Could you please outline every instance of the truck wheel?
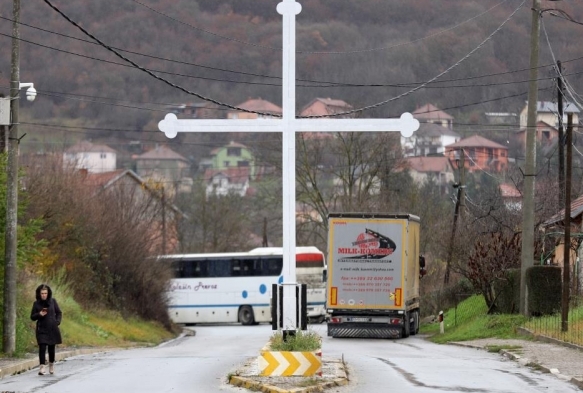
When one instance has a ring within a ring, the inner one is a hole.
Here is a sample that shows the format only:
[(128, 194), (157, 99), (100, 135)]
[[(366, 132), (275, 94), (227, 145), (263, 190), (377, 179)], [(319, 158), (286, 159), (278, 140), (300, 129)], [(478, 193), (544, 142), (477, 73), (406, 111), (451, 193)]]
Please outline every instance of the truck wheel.
[(405, 313), (403, 322), (402, 334), (402, 338), (406, 338), (409, 337), (411, 324), (409, 320), (409, 314), (407, 313)]
[(252, 325), (255, 323), (253, 310), (251, 306), (242, 306), (239, 310), (238, 316), (239, 320), (242, 324), (243, 325)]
[(411, 335), (415, 335), (419, 333), (419, 310), (418, 312), (417, 310), (413, 312), (413, 321), (411, 324)]

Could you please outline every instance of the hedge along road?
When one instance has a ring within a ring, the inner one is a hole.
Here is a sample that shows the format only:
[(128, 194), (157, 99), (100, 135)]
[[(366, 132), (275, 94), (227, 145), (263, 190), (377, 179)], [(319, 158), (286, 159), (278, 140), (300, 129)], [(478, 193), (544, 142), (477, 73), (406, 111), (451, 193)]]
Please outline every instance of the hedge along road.
[[(127, 350), (74, 357), (57, 363), (55, 375), (38, 376), (38, 368), (0, 380), (0, 391), (9, 391), (77, 393), (108, 392), (158, 392), (162, 391), (183, 392), (242, 392), (240, 388), (226, 384), (227, 374), (236, 372), (249, 358), (256, 358), (272, 333), (270, 325), (244, 326), (234, 325), (208, 326), (194, 326), (197, 335), (183, 337), (157, 347)], [(397, 391), (410, 393), (443, 391), (448, 392), (579, 392), (576, 387), (553, 376), (533, 371), (499, 355), (476, 349), (434, 344), (417, 337), (394, 340), (362, 339), (334, 339), (326, 337), (326, 326), (310, 324), (310, 328), (323, 336), (322, 350), (325, 357), (344, 358), (348, 366), (350, 382), (347, 386), (336, 387), (331, 390), (339, 393)]]

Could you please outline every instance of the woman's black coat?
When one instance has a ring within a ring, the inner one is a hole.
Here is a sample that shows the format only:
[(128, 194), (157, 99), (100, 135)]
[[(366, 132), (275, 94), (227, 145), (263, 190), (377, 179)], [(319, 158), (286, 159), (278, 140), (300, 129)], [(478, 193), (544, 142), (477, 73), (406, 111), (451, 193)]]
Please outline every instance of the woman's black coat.
[[(62, 313), (56, 300), (52, 298), (52, 292), (49, 286), (48, 288), (48, 295), (46, 300), (42, 300), (40, 294), (41, 285), (36, 290), (36, 300), (32, 306), (31, 317), (32, 321), (37, 321), (36, 326), (36, 338), (39, 345), (41, 344), (54, 345), (63, 343), (59, 327), (62, 317)], [(39, 312), (44, 308), (48, 308), (48, 313), (43, 317)]]

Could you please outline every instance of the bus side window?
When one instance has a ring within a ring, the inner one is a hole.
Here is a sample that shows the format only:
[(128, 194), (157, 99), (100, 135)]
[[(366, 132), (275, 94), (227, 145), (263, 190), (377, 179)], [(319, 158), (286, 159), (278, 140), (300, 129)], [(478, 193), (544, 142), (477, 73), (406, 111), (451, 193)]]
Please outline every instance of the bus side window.
[(232, 262), (232, 269), (231, 276), (241, 276), (242, 274), (242, 261), (237, 259), (234, 259)]
[(232, 274), (231, 259), (215, 259), (210, 261), (209, 268), (209, 273), (208, 277), (228, 277)]
[(182, 272), (182, 276), (180, 277), (186, 278), (190, 278), (195, 276), (195, 267), (196, 261), (190, 261), (186, 260), (182, 262), (183, 267)]
[(183, 274), (182, 261), (173, 261), (172, 263), (173, 273), (175, 278), (182, 278), (183, 276)]
[(241, 275), (244, 276), (252, 276), (256, 275), (254, 267), (254, 260), (252, 259), (245, 259), (241, 261), (242, 263), (242, 270)]

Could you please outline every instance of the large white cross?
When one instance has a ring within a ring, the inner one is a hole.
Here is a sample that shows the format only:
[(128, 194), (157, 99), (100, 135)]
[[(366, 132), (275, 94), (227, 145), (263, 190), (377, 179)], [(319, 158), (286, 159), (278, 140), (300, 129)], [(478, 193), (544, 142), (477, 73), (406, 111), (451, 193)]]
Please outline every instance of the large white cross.
[(343, 119), (321, 118), (295, 118), (295, 56), (296, 52), (295, 41), (295, 18), (301, 11), (301, 5), (294, 0), (284, 0), (277, 5), (277, 10), (283, 17), (283, 50), (282, 95), (283, 111), (282, 118), (262, 119), (179, 119), (173, 114), (167, 114), (163, 120), (159, 122), (159, 129), (165, 133), (168, 138), (174, 138), (178, 132), (281, 132), (283, 143), (282, 171), (283, 191), (283, 255), (284, 277), (284, 327), (288, 330), (297, 328), (296, 311), (296, 297), (295, 292), (296, 270), (295, 250), (296, 246), (295, 187), (295, 132), (388, 131), (400, 131), (404, 137), (410, 137), (419, 126), (419, 122), (409, 113), (405, 113), (398, 119)]

